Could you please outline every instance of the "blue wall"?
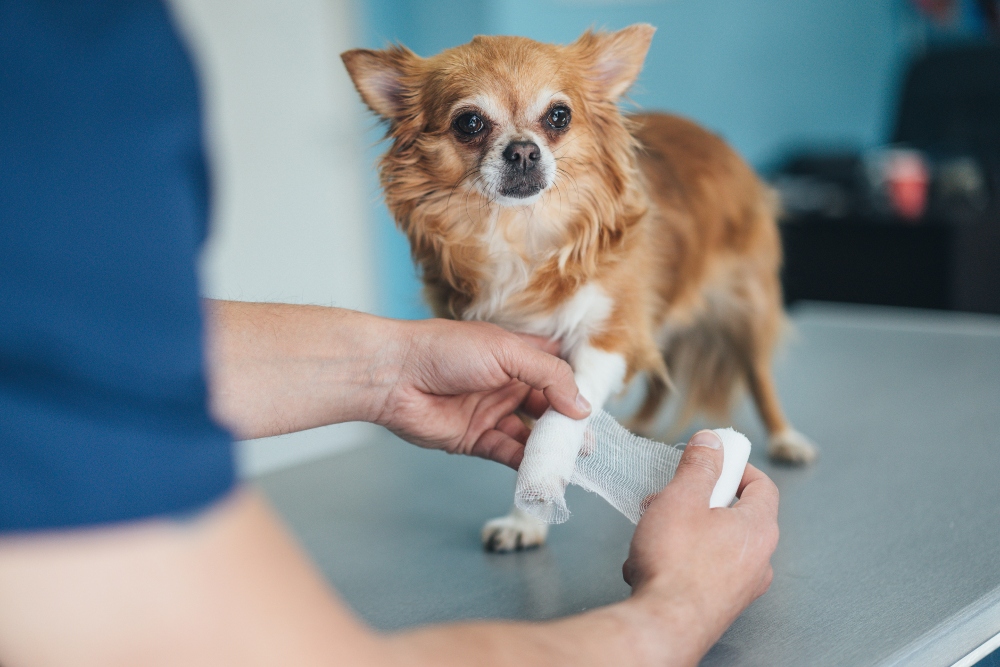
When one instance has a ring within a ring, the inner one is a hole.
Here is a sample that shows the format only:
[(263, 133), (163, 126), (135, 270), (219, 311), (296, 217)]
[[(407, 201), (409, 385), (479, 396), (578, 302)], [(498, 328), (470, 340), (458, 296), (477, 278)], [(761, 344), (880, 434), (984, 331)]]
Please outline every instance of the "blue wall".
[(883, 137), (899, 52), (897, 4), (894, 0), (677, 0), (637, 6), (598, 7), (568, 11), (567, 5), (515, 0), (505, 0), (495, 28), (498, 32), (520, 34), (547, 41), (568, 42), (591, 25), (620, 28), (635, 22), (648, 22), (658, 27), (639, 83), (630, 96), (643, 108), (672, 110), (695, 119), (726, 137), (749, 160), (758, 165), (771, 160), (790, 145), (802, 142), (871, 144)]
[[(692, 117), (727, 138), (749, 161), (762, 168), (794, 147), (803, 145), (868, 146), (878, 143), (889, 133), (899, 71), (914, 39), (913, 20), (904, 0), (670, 0), (629, 5), (592, 2), (541, 2), (537, 0), (403, 0), (361, 0), (366, 46), (377, 47), (398, 39), (423, 56), (467, 41), (475, 34), (519, 34), (546, 41), (568, 43), (590, 26), (617, 29), (636, 22), (648, 22), (658, 27), (642, 77), (630, 97), (644, 109), (667, 109)], [(380, 207), (375, 238), (382, 262), (382, 313), (397, 317), (426, 317), (405, 240), (394, 228), (384, 207)], [(371, 151), (373, 163), (379, 151)]]

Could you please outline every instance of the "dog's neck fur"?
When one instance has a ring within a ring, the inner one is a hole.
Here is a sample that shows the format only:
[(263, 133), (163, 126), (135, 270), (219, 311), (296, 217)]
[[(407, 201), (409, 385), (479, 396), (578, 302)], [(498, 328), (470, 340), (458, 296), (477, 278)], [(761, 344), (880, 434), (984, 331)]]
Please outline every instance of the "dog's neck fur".
[(535, 205), (524, 207), (501, 207), (472, 191), (460, 193), (450, 190), (424, 191), (422, 198), (413, 196), (395, 179), (385, 179), (387, 200), (402, 230), (409, 236), (415, 260), (419, 263), (430, 301), (437, 315), (496, 322), (508, 328), (528, 330), (535, 319), (558, 317), (557, 311), (584, 285), (598, 278), (605, 266), (619, 260), (630, 241), (631, 234), (650, 206), (630, 149), (626, 158), (604, 168), (614, 168), (625, 186), (615, 193), (603, 175), (576, 177), (578, 182), (557, 183)]
[[(442, 215), (467, 214), (476, 220), (470, 237), (457, 246), (478, 250), (475, 262), (459, 263), (458, 275), (442, 273), (441, 251), (455, 252), (454, 240), (421, 263), (428, 294), (436, 312), (460, 319), (490, 321), (508, 329), (560, 339), (566, 352), (572, 350), (610, 315), (614, 301), (601, 287), (598, 280), (604, 268), (620, 259), (630, 242), (629, 234), (645, 214), (648, 204), (645, 192), (640, 187), (630, 187), (618, 198), (592, 190), (590, 201), (582, 202), (555, 189), (531, 207), (516, 208), (481, 202), (456, 209), (450, 206)], [(425, 203), (412, 213), (421, 218), (435, 207)], [(400, 223), (404, 230), (428, 229), (426, 218), (419, 225)], [(410, 233), (414, 248), (420, 247), (421, 239)], [(588, 205), (603, 198), (604, 207)]]
[(494, 205), (481, 232), (481, 243), (486, 255), (479, 282), (480, 290), (462, 314), (461, 318), (516, 324), (508, 307), (528, 286), (540, 267), (557, 257), (567, 225), (559, 206), (544, 199), (532, 206), (521, 208), (505, 208)]

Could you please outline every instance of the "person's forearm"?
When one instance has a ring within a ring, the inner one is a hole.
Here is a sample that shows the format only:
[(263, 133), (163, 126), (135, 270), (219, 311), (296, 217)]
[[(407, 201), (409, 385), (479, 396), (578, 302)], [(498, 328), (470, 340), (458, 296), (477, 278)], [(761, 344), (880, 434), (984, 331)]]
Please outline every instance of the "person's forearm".
[(641, 597), (565, 619), (543, 623), (509, 622), (457, 623), (382, 636), (365, 627), (338, 600), (259, 494), (243, 489), (196, 516), (182, 521), (160, 518), (132, 524), (60, 533), (0, 537), (0, 664), (149, 665), (363, 665), (395, 667), (605, 665), (694, 665), (715, 638), (706, 636), (707, 628), (721, 627), (687, 604), (665, 595)]
[(397, 372), (401, 346), (406, 346), (401, 323), (353, 311), (324, 307), (206, 300), (206, 317), (208, 324), (207, 362), (213, 414), (242, 438), (264, 437), (347, 421), (375, 419)]
[(516, 622), (480, 622), (433, 626), (389, 637), (387, 642), (393, 664), (414, 665), (459, 666), (473, 664), (485, 666), (517, 665), (521, 667), (547, 667), (559, 665), (684, 666), (695, 665), (717, 637), (706, 637), (702, 623), (692, 620), (696, 615), (686, 616), (680, 603), (667, 604), (665, 600), (631, 598), (627, 601), (556, 621), (540, 623)]

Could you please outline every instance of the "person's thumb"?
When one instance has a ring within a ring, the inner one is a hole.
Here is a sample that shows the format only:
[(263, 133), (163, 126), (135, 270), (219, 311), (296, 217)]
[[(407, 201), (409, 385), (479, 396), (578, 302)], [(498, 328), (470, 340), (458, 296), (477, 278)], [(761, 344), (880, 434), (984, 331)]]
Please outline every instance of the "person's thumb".
[(683, 453), (675, 475), (669, 484), (685, 497), (708, 506), (712, 492), (721, 474), (724, 456), (722, 441), (719, 435), (710, 430), (702, 430), (693, 435)]

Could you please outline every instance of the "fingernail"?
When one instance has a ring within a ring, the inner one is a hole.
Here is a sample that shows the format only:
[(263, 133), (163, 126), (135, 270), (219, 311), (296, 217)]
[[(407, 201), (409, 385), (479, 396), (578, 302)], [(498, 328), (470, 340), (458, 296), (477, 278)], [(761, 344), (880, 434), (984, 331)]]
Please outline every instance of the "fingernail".
[(722, 442), (720, 436), (711, 430), (701, 430), (693, 435), (687, 444), (690, 446), (701, 446), (708, 447), (712, 449), (718, 449), (722, 447)]
[(592, 407), (590, 403), (582, 394), (578, 393), (576, 400), (576, 405), (579, 410), (589, 413), (592, 411)]

